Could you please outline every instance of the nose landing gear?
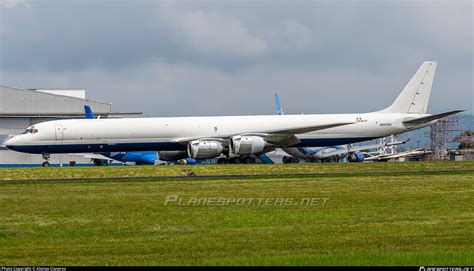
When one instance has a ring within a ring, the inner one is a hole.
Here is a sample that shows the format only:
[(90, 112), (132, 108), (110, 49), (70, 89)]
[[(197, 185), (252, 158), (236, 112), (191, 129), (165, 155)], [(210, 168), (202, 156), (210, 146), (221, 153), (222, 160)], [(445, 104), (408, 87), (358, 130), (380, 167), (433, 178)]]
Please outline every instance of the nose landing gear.
[(43, 152), (42, 157), (45, 161), (42, 163), (42, 167), (49, 167), (50, 165), (49, 161), (50, 157), (50, 154), (46, 153), (44, 153)]
[(239, 157), (241, 156), (235, 156), (233, 157), (221, 157), (217, 159), (217, 164), (240, 164), (242, 163), (247, 164), (251, 164), (255, 163), (255, 159), (249, 156)]

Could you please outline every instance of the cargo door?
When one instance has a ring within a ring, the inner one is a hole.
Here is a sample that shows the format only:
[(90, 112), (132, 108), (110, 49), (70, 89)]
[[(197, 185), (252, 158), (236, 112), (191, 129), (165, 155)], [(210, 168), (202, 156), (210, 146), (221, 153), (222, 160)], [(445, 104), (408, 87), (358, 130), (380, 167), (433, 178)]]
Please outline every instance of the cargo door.
[(56, 136), (56, 140), (63, 140), (63, 126), (61, 125), (56, 125), (55, 134)]

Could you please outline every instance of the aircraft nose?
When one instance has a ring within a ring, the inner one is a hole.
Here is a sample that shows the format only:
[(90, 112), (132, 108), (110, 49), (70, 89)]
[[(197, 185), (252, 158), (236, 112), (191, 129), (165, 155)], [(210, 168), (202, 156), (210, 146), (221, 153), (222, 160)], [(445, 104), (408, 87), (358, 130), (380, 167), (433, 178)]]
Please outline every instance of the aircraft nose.
[(15, 136), (11, 138), (6, 141), (5, 144), (7, 148), (12, 150), (14, 149), (17, 144), (18, 146), (18, 136)]

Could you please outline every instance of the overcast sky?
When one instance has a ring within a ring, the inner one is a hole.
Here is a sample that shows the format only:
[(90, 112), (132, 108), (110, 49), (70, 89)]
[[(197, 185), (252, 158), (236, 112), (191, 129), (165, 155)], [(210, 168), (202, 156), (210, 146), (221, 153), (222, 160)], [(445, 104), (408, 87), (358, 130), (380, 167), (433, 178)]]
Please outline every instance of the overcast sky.
[(438, 66), (428, 111), (432, 113), (457, 109), (467, 109), (470, 114), (474, 111), (473, 68), (473, 1), (200, 1), (64, 1), (0, 0), (0, 85), (27, 88), (85, 88), (90, 99), (112, 102), (114, 111), (142, 111), (151, 116), (274, 114), (273, 93), (279, 92), (286, 113), (337, 113), (366, 112), (384, 108), (393, 101), (424, 59), (438, 61)]

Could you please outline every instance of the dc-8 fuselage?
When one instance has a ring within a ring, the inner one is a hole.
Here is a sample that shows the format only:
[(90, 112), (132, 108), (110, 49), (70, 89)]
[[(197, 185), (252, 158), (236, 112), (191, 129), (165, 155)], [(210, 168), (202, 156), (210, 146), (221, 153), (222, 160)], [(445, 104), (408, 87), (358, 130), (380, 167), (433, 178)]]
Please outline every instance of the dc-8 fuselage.
[[(258, 136), (281, 130), (283, 135), (285, 129), (338, 123), (342, 120), (349, 124), (317, 131), (299, 134), (295, 134), (300, 141), (291, 146), (328, 146), (353, 143), (405, 132), (410, 130), (403, 125), (402, 121), (415, 115), (401, 114), (366, 113), (365, 114), (331, 115), (304, 115), (209, 117), (148, 118), (110, 119), (77, 119), (50, 121), (34, 125), (21, 134), (8, 141), (7, 146), (16, 151), (32, 153), (71, 153), (115, 151), (178, 150), (185, 150), (188, 142), (197, 140), (220, 141), (241, 135)], [(426, 116), (425, 114), (415, 116)]]

